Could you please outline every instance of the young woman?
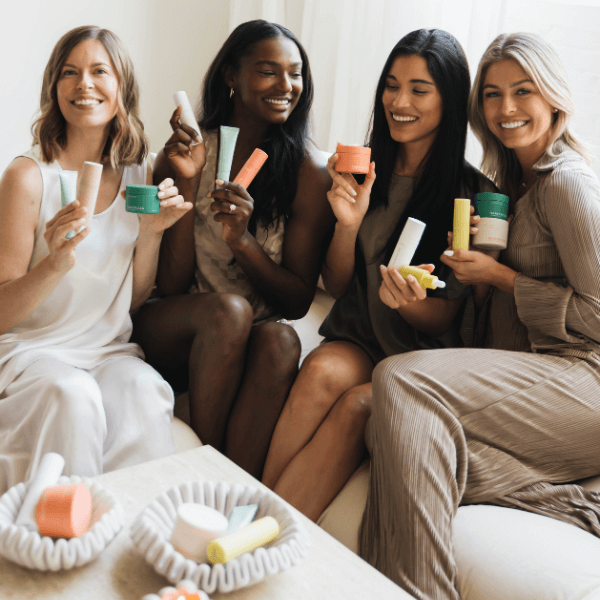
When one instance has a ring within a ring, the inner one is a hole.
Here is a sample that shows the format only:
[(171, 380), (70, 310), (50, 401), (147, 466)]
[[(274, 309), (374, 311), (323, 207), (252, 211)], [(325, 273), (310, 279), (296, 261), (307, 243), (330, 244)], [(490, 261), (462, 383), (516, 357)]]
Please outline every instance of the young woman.
[(470, 101), (470, 120), (484, 150), (483, 168), (511, 198), (513, 215), (508, 243), (499, 260), (478, 251), (446, 251), (442, 259), (461, 282), (486, 289), (477, 336), (485, 349), (434, 350), (396, 356), (383, 361), (375, 370), (373, 384), (373, 411), (370, 428), (372, 443), (372, 481), (360, 539), (362, 556), (417, 598), (458, 598), (456, 565), (452, 549), (452, 522), (459, 504), (490, 503), (527, 510), (560, 519), (600, 535), (600, 508), (597, 495), (569, 482), (600, 474), (600, 239), (600, 183), (585, 161), (586, 152), (568, 128), (573, 106), (559, 58), (548, 44), (532, 34), (499, 35), (486, 51), (480, 63)]
[[(327, 164), (334, 181), (328, 197), (338, 221), (322, 272), (326, 287), (337, 300), (320, 331), (328, 340), (306, 358), (277, 426), (265, 468), (264, 482), (309, 517), (316, 519), (357, 467), (364, 454), (364, 428), (370, 413), (372, 367), (387, 356), (416, 349), (461, 345), (457, 324), (468, 288), (456, 281), (448, 268), (438, 271), (448, 287), (427, 293), (412, 276), (405, 281), (394, 268), (386, 266), (409, 216), (424, 221), (427, 225), (413, 264), (428, 263), (444, 250), (448, 229), (452, 227), (454, 197), (473, 197), (476, 192), (493, 186), (464, 161), (470, 81), (467, 63), (460, 45), (452, 35), (440, 30), (417, 30), (402, 38), (389, 55), (377, 86), (368, 144), (372, 150), (371, 170), (360, 187), (352, 176), (335, 173), (336, 154)], [(433, 271), (433, 263), (424, 266)]]
[[(322, 240), (334, 221), (325, 196), (331, 181), (308, 139), (308, 122), (313, 95), (312, 81), (307, 55), (293, 34), (280, 25), (260, 20), (243, 23), (233, 31), (217, 55), (205, 77), (199, 121), (204, 141), (198, 145), (193, 129), (179, 123), (180, 109), (176, 110), (171, 121), (174, 133), (157, 159), (157, 178), (173, 175), (184, 196), (195, 201), (195, 209), (165, 235), (158, 278), (159, 293), (169, 296), (147, 304), (135, 318), (136, 336), (151, 363), (164, 371), (185, 364), (185, 386), (189, 386), (191, 424), (203, 442), (212, 445), (253, 475), (260, 477), (272, 433), (297, 371), (300, 345), (295, 331), (280, 318), (295, 319), (305, 315), (312, 301), (319, 272)], [(257, 146), (268, 154), (268, 159), (248, 190), (235, 183), (216, 181), (221, 189), (215, 190), (220, 125), (240, 128), (230, 173), (232, 181)]]
[[(130, 59), (120, 40), (110, 31), (93, 27), (80, 27), (65, 34), (55, 46), (44, 74), (40, 103), (41, 115), (33, 126), (34, 148), (11, 162), (0, 183), (0, 492), (28, 477), (46, 451), (60, 452), (66, 460), (65, 473), (90, 476), (175, 452), (171, 428), (173, 394), (165, 380), (142, 360), (141, 348), (128, 342), (131, 331), (130, 309), (143, 303), (153, 287), (162, 232), (190, 208), (169, 179), (161, 183), (161, 213), (141, 216), (126, 212), (123, 196), (126, 184), (149, 184), (152, 175), (146, 163), (147, 143), (138, 111), (138, 89)], [(94, 216), (76, 201), (62, 209), (59, 175), (63, 169), (81, 173), (85, 160), (104, 165)], [(69, 240), (66, 236), (72, 229), (79, 232)]]

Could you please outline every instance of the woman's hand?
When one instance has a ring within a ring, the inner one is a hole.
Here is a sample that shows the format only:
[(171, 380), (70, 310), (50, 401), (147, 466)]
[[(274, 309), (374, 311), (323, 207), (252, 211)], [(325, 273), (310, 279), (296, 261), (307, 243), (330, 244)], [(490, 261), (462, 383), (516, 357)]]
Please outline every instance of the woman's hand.
[[(380, 265), (380, 269), (382, 274), (383, 279), (379, 291), (379, 296), (383, 303), (393, 309), (397, 309), (410, 303), (421, 301), (427, 297), (426, 291), (420, 284), (414, 276), (410, 275), (405, 279), (395, 267)], [(431, 273), (434, 269), (434, 265), (430, 264), (418, 265), (418, 268), (425, 269)]]
[(440, 260), (452, 269), (458, 281), (464, 285), (495, 284), (495, 272), (500, 265), (493, 256), (476, 250), (465, 251), (460, 249), (456, 250), (449, 249), (441, 255)]
[[(182, 110), (179, 105), (174, 112), (170, 120), (170, 124), (173, 130), (173, 134), (166, 143), (164, 149), (164, 154), (177, 177), (188, 180), (193, 178), (200, 174), (206, 162), (206, 152), (204, 142), (200, 140), (197, 132), (192, 128), (187, 125), (180, 123), (179, 118)], [(195, 145), (191, 144), (195, 141)]]
[(344, 227), (358, 229), (368, 209), (371, 190), (375, 179), (375, 163), (371, 163), (363, 185), (359, 186), (352, 174), (344, 173), (338, 173), (335, 169), (338, 156), (335, 152), (327, 162), (327, 169), (333, 180), (333, 187), (326, 195), (339, 224)]
[[(88, 208), (80, 207), (80, 202), (76, 200), (57, 212), (55, 216), (47, 222), (44, 237), (49, 249), (49, 261), (54, 271), (65, 273), (75, 266), (75, 248), (88, 234), (90, 230), (86, 225), (85, 216)], [(67, 233), (72, 230), (78, 232), (71, 239), (66, 238)], [(80, 232), (81, 227), (86, 227)]]
[(253, 199), (244, 187), (237, 183), (215, 180), (220, 189), (216, 189), (206, 194), (215, 200), (210, 206), (210, 210), (217, 213), (214, 217), (215, 221), (222, 223), (222, 238), (230, 248), (244, 241), (245, 237), (249, 235), (247, 227), (253, 211), (254, 203)]
[[(184, 215), (189, 210), (193, 208), (193, 204), (189, 202), (185, 202), (183, 196), (179, 195), (177, 187), (175, 187), (173, 179), (168, 178), (160, 182), (158, 196), (160, 199), (160, 212), (155, 214), (140, 214), (140, 229), (146, 228), (158, 234), (162, 234), (163, 231), (170, 227)], [(121, 193), (125, 198), (125, 190)]]

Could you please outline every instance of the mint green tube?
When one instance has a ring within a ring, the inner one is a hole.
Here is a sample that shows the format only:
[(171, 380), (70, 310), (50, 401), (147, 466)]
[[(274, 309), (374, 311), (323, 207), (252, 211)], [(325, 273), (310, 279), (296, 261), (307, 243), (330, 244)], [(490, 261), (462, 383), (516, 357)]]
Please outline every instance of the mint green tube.
[(239, 132), (239, 128), (226, 126), (220, 126), (220, 143), (218, 164), (217, 173), (217, 179), (225, 181), (229, 181), (231, 168), (237, 139)]
[[(63, 208), (77, 199), (77, 181), (78, 175), (77, 171), (62, 170), (59, 171), (59, 175), (61, 190), (61, 203)], [(71, 230), (65, 235), (66, 239), (71, 239), (75, 234), (75, 230)]]

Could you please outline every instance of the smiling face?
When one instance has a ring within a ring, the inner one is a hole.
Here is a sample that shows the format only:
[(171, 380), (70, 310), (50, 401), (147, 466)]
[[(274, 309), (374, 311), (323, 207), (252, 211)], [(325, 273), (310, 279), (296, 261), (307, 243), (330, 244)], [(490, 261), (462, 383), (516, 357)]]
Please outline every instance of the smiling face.
[(302, 59), (297, 46), (292, 40), (283, 35), (262, 40), (254, 44), (249, 54), (241, 57), (238, 70), (229, 69), (226, 76), (226, 84), (234, 88), (234, 113), (241, 118), (250, 116), (269, 123), (284, 123), (297, 105), (303, 90), (302, 67)]
[(425, 154), (433, 143), (442, 118), (443, 104), (441, 95), (429, 71), (425, 59), (417, 55), (398, 56), (394, 61), (386, 77), (386, 82), (382, 97), (382, 101), (391, 136), (394, 140), (406, 145), (417, 144), (424, 147)]
[(525, 154), (531, 155), (531, 160), (535, 161), (542, 156), (547, 147), (553, 120), (553, 107), (542, 95), (531, 79), (517, 62), (509, 58), (493, 64), (488, 68), (483, 85), (483, 110), (486, 122), (490, 130), (501, 142), (505, 147), (514, 149), (518, 156)]
[(92, 39), (87, 39), (78, 44), (69, 54), (61, 70), (56, 88), (59, 107), (67, 123), (67, 130), (72, 127), (95, 128), (108, 128), (116, 114), (118, 104), (119, 82), (114, 66), (108, 53), (100, 41)]

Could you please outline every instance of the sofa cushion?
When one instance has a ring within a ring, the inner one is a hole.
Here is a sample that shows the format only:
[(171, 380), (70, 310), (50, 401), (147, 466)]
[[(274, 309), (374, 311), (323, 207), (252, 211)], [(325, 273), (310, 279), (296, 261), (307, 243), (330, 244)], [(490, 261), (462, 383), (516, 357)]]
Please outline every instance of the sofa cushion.
[[(519, 510), (487, 505), (473, 505), (459, 508), (454, 526), (454, 538), (455, 554), (458, 567), (458, 585), (462, 600), (582, 600), (600, 599), (600, 539), (572, 525), (550, 518)], [(353, 551), (358, 552), (358, 531), (366, 503), (369, 481), (369, 463), (365, 461), (317, 521), (321, 527)], [(600, 477), (581, 483), (588, 489), (597, 490), (600, 486)]]

